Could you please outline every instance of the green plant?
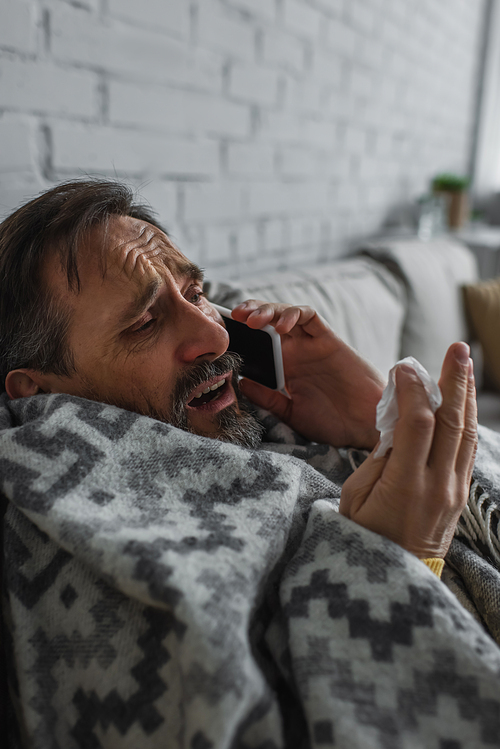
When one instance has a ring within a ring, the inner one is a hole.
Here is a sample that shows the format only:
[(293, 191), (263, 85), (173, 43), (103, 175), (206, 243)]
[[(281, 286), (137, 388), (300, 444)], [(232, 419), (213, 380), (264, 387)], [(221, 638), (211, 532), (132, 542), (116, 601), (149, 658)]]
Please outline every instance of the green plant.
[(456, 192), (464, 190), (469, 186), (469, 178), (465, 176), (460, 176), (450, 173), (442, 173), (434, 177), (432, 181), (432, 187), (434, 191), (447, 191)]

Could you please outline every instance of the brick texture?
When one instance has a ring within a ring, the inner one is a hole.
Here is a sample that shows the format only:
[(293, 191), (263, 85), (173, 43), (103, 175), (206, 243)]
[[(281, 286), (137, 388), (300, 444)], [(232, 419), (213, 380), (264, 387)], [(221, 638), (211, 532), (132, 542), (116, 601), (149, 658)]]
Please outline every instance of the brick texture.
[(92, 173), (127, 180), (151, 205), (181, 248), (212, 275), (222, 278), (324, 261), (348, 251), (354, 241), (381, 228), (397, 206), (410, 203), (425, 191), (436, 171), (466, 171), (471, 148), (484, 0), (187, 0), (0, 0), (0, 212), (6, 213), (30, 196), (60, 180)]
[(18, 52), (31, 53), (35, 52), (35, 30), (34, 17), (36, 17), (36, 7), (33, 7), (33, 3), (24, 2), (23, 0), (2, 0), (0, 7), (0, 47), (4, 49), (10, 49)]

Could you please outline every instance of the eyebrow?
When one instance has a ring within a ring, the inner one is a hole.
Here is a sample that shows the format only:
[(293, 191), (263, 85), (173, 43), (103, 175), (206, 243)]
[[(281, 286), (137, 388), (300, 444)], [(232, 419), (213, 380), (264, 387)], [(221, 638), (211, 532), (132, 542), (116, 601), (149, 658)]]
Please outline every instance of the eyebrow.
[(119, 327), (125, 327), (139, 318), (144, 311), (153, 304), (160, 291), (162, 284), (161, 279), (157, 278), (148, 283), (148, 284), (142, 293), (131, 302), (126, 308), (120, 317), (119, 322)]
[[(162, 282), (158, 277), (149, 282), (142, 293), (131, 302), (124, 311), (119, 320), (120, 327), (125, 327), (140, 317), (142, 313), (148, 309), (153, 304), (160, 292), (162, 286)], [(187, 262), (185, 263), (176, 264), (174, 275), (181, 278), (187, 278), (202, 283), (204, 278), (204, 272), (194, 263)]]
[(204, 277), (204, 272), (199, 266), (194, 263), (187, 262), (185, 263), (178, 263), (176, 268), (175, 275), (191, 279), (198, 282), (203, 283)]

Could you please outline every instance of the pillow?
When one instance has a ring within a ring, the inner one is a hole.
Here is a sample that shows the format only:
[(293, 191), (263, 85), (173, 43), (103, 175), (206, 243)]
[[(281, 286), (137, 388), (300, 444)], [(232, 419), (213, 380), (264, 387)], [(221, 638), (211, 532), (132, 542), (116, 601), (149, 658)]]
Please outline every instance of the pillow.
[(467, 330), (461, 288), (465, 284), (473, 284), (478, 280), (476, 259), (470, 250), (453, 239), (445, 237), (425, 242), (418, 240), (390, 240), (363, 246), (363, 252), (385, 263), (405, 281), (408, 293), (408, 308), (404, 325), (401, 349), (401, 356), (413, 355), (435, 379), (439, 378), (444, 356), (449, 345), (457, 340), (467, 340)]
[(473, 335), (480, 342), (483, 352), (483, 374), (486, 385), (500, 391), (500, 277), (464, 287), (465, 304)]

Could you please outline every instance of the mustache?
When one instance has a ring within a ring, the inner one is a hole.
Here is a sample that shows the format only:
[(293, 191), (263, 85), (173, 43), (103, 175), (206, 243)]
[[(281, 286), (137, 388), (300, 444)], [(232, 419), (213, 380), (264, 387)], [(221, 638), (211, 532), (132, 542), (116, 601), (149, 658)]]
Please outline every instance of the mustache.
[(172, 416), (180, 414), (184, 411), (184, 407), (192, 393), (202, 384), (211, 378), (226, 374), (229, 370), (233, 375), (233, 388), (237, 383), (237, 378), (241, 370), (243, 363), (242, 357), (235, 353), (231, 352), (227, 352), (211, 362), (206, 361), (198, 364), (193, 364), (180, 375), (175, 385), (172, 397)]
[[(168, 421), (174, 426), (189, 431), (195, 431), (190, 427), (186, 410), (186, 404), (196, 390), (204, 383), (214, 377), (232, 373), (232, 383), (239, 405), (238, 410), (229, 407), (217, 415), (218, 431), (216, 435), (212, 434), (204, 436), (214, 436), (218, 439), (251, 448), (258, 448), (265, 428), (251, 412), (249, 407), (242, 399), (238, 384), (238, 376), (241, 370), (243, 363), (242, 357), (233, 352), (226, 352), (214, 361), (194, 364), (187, 368), (177, 380), (171, 401), (171, 412)], [(196, 433), (203, 435), (201, 431)]]

